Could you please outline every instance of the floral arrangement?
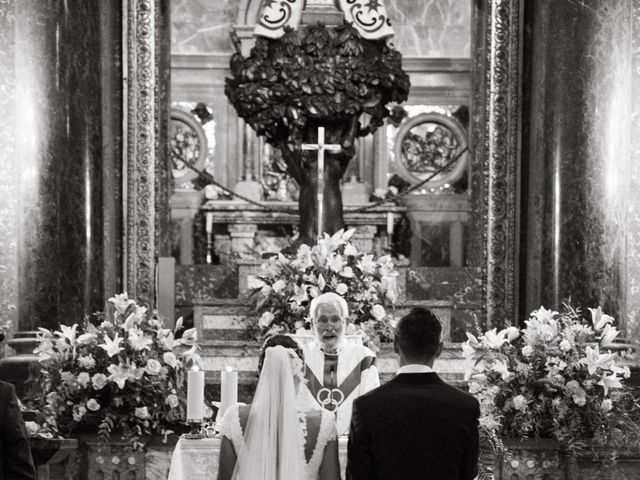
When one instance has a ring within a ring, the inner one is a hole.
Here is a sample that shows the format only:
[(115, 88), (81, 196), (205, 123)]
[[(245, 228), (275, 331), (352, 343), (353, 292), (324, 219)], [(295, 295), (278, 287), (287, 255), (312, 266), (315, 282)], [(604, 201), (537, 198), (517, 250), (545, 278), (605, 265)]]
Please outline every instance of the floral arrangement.
[(259, 324), (264, 333), (270, 334), (278, 332), (299, 332), (308, 326), (310, 301), (316, 296), (331, 291), (343, 296), (349, 305), (350, 319), (347, 334), (361, 335), (364, 342), (375, 348), (379, 342), (387, 342), (393, 339), (392, 326), (395, 319), (385, 311), (384, 303), (394, 305), (397, 299), (396, 280), (398, 273), (390, 256), (385, 256), (375, 259), (373, 255), (359, 252), (350, 240), (354, 233), (354, 229), (346, 231), (341, 230), (332, 236), (326, 235), (313, 248), (302, 243), (294, 257), (287, 257), (281, 254), (262, 263), (260, 275), (249, 279), (249, 287), (257, 298), (256, 309), (260, 313)]
[[(31, 407), (42, 412), (45, 420), (39, 426), (39, 430), (50, 431), (64, 435), (80, 431), (96, 431), (105, 441), (113, 431), (121, 432), (124, 438), (135, 439), (143, 435), (172, 433), (169, 427), (184, 420), (185, 398), (183, 390), (185, 362), (198, 362), (195, 330), (186, 330), (180, 339), (175, 339), (174, 332), (165, 328), (156, 314), (150, 315), (147, 308), (139, 305), (124, 293), (109, 299), (114, 311), (113, 317), (108, 319), (102, 314), (96, 314), (93, 319), (86, 318), (82, 325), (60, 326), (60, 330), (53, 332), (43, 328), (39, 328), (39, 344), (35, 351), (38, 355), (41, 366), (40, 393), (40, 404)], [(175, 330), (182, 328), (180, 319)]]
[(549, 438), (557, 440), (571, 452), (585, 447), (585, 439), (614, 443), (635, 428), (635, 423), (629, 415), (634, 403), (631, 394), (621, 381), (629, 376), (629, 368), (620, 365), (621, 357), (606, 350), (620, 333), (613, 325), (613, 318), (603, 313), (601, 309), (590, 309), (591, 323), (584, 321), (578, 312), (567, 305), (562, 313), (541, 308), (533, 312), (522, 330), (512, 326), (502, 330), (493, 329), (477, 337), (467, 332), (468, 340), (462, 345), (465, 357), (475, 359), (475, 365), (468, 373), (470, 392), (479, 399), (481, 407), (480, 425), (485, 434), (501, 447), (501, 438)]

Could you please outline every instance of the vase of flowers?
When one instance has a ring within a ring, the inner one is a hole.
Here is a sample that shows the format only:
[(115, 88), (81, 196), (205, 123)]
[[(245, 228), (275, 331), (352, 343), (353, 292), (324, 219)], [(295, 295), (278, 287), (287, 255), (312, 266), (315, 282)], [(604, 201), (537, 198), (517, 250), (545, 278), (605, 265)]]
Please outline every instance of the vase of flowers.
[(360, 252), (351, 241), (354, 229), (346, 231), (341, 230), (332, 236), (327, 235), (315, 246), (301, 245), (295, 255), (287, 256), (280, 254), (267, 260), (261, 267), (261, 272), (249, 280), (250, 293), (256, 300), (256, 308), (260, 316), (258, 322), (263, 333), (288, 332), (302, 334), (309, 328), (309, 309), (311, 300), (322, 293), (334, 292), (344, 297), (350, 307), (350, 318), (347, 334), (361, 336), (364, 342), (375, 348), (382, 342), (390, 342), (393, 338), (394, 317), (387, 311), (395, 304), (397, 298), (396, 283), (398, 273), (390, 255), (375, 259), (373, 255)]
[[(463, 354), (474, 362), (467, 374), (470, 392), (478, 398), (481, 408), (480, 426), (482, 432), (499, 453), (507, 453), (503, 443), (528, 439), (553, 441), (564, 454), (574, 456), (589, 444), (596, 444), (620, 447), (639, 431), (635, 419), (635, 403), (629, 388), (622, 383), (629, 375), (629, 368), (622, 365), (626, 353), (612, 353), (606, 349), (619, 334), (612, 317), (603, 313), (601, 309), (590, 309), (591, 322), (583, 321), (580, 312), (566, 305), (562, 313), (541, 308), (534, 311), (522, 329), (512, 326), (502, 330), (492, 329), (477, 336), (467, 333), (468, 339), (463, 345)], [(518, 471), (522, 461), (511, 458), (506, 468)], [(531, 456), (528, 469), (539, 464)], [(556, 458), (545, 453), (538, 457)], [(522, 450), (521, 446), (513, 448), (518, 452)]]
[(69, 326), (61, 325), (57, 332), (39, 328), (39, 343), (36, 350), (41, 366), (40, 391), (34, 407), (44, 413), (43, 428), (62, 434), (95, 432), (106, 441), (112, 432), (120, 432), (124, 437), (134, 440), (144, 435), (171, 433), (170, 427), (184, 420), (185, 400), (183, 388), (186, 361), (198, 361), (195, 330), (187, 330), (180, 339), (175, 339), (173, 331), (164, 327), (162, 320), (124, 293), (108, 299), (115, 311), (110, 319), (103, 314), (97, 314), (81, 323)]

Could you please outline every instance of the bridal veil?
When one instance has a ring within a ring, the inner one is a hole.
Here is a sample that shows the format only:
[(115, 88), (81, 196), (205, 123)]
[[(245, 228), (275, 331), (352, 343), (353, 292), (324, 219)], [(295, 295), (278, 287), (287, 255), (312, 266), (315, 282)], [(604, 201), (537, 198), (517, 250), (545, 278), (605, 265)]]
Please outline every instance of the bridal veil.
[(279, 345), (266, 349), (265, 359), (245, 430), (245, 447), (239, 452), (232, 480), (284, 480), (301, 479), (305, 477), (304, 440), (299, 424), (296, 402), (297, 395), (292, 366), (292, 354), (290, 350)]

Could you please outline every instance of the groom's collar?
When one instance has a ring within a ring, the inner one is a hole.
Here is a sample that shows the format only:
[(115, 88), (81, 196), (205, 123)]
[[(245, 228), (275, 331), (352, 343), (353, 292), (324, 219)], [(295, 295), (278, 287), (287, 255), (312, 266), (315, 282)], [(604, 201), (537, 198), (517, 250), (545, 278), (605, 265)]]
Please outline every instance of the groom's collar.
[(432, 373), (433, 369), (427, 365), (421, 364), (408, 364), (403, 366), (398, 369), (397, 374), (414, 373)]
[(392, 382), (406, 384), (415, 384), (438, 383), (443, 383), (439, 376), (435, 372), (431, 372), (423, 373), (399, 373), (390, 381)]

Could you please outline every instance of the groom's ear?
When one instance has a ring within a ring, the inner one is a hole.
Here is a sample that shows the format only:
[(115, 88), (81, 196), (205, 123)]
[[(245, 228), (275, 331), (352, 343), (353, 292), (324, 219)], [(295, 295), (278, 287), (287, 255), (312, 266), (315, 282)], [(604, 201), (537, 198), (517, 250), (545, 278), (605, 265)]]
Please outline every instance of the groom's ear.
[(439, 344), (438, 349), (436, 353), (435, 358), (439, 357), (441, 354), (443, 350), (444, 342), (441, 341)]
[(399, 355), (400, 353), (398, 345), (398, 340), (397, 335), (394, 335), (393, 348), (395, 353)]

